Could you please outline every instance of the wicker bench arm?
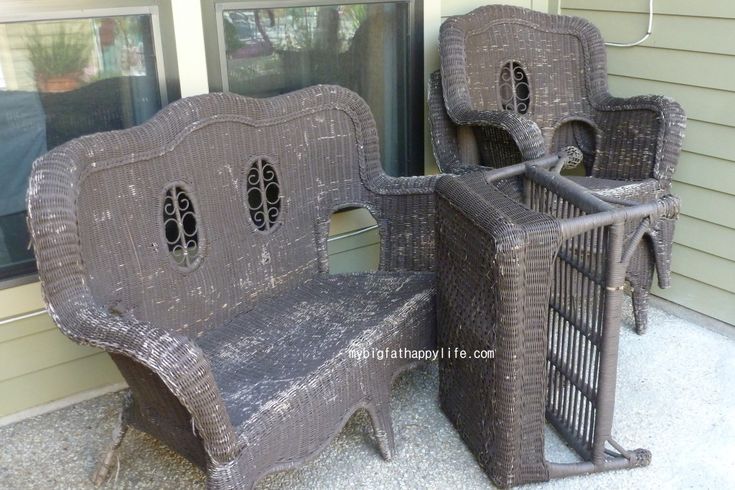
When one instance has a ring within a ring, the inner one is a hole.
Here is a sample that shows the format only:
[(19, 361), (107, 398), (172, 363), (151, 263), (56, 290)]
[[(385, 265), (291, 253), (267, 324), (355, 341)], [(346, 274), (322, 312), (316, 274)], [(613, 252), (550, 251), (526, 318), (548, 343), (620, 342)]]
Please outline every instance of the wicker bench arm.
[[(496, 188), (473, 176), (462, 176), (441, 181), (437, 187), (437, 284), (438, 344), (444, 348), (479, 349), (495, 349), (496, 355), (490, 366), (483, 366), (477, 361), (447, 361), (457, 367), (450, 379), (444, 378), (446, 389), (441, 393), (442, 407), (452, 421), (482, 419), (482, 423), (466, 426), (472, 435), (462, 438), (471, 446), (487, 448), (492, 440), (493, 457), (480, 463), (495, 476), (492, 481), (503, 488), (532, 474), (538, 479), (548, 478), (543, 446), (545, 387), (547, 302), (536, 300), (548, 291), (548, 279), (561, 234), (558, 221), (541, 213), (532, 212)], [(487, 397), (480, 403), (466, 403), (490, 383), (498, 393), (492, 404)], [(480, 373), (481, 381), (467, 381), (469, 372)], [(488, 419), (499, 422), (486, 423)]]
[(78, 343), (100, 348), (110, 353), (122, 354), (145, 366), (155, 373), (190, 413), (196, 429), (210, 458), (220, 463), (233, 460), (237, 453), (237, 439), (207, 360), (199, 347), (187, 337), (170, 333), (149, 324), (119, 317), (94, 306), (92, 302), (79, 297), (75, 300), (64, 302), (62, 309), (56, 309), (54, 300), (48, 299), (48, 310), (54, 320), (66, 335)]
[(48, 311), (63, 333), (78, 343), (100, 348), (107, 352), (125, 355), (156, 373), (192, 416), (195, 426), (211, 459), (218, 462), (234, 460), (237, 449), (237, 440), (208, 363), (200, 349), (188, 338), (124, 316), (96, 303), (89, 287), (78, 237), (75, 201), (77, 189), (76, 182), (79, 169), (66, 163), (43, 157), (34, 163), (34, 168), (28, 191), (28, 220)]
[[(462, 239), (472, 241), (490, 239), (494, 229), (507, 220), (497, 211), (492, 202), (493, 199), (499, 199), (510, 202), (512, 200), (500, 192), (493, 185), (486, 183), (484, 178), (476, 178), (470, 183), (466, 180), (448, 177), (437, 186), (437, 193), (444, 206), (449, 206), (454, 214), (461, 216), (468, 221), (481, 236), (467, 236)], [(453, 234), (445, 230), (444, 234)]]
[(387, 271), (425, 271), (434, 270), (434, 262), (435, 232), (434, 228), (435, 202), (434, 189), (441, 176), (401, 177), (391, 177), (383, 174), (372, 180), (370, 187), (374, 194), (375, 204), (374, 213), (379, 225), (381, 240), (380, 269)]
[[(653, 177), (661, 182), (661, 189), (668, 189), (681, 150), (686, 124), (686, 116), (681, 106), (671, 98), (663, 96), (646, 95), (627, 98), (618, 98), (609, 96), (596, 106), (598, 123), (603, 131), (602, 148), (618, 148), (622, 142), (626, 142), (624, 150), (628, 158), (610, 162), (605, 168), (596, 169), (596, 175), (603, 178), (621, 179)], [(616, 162), (626, 161), (637, 161), (641, 163), (640, 175), (630, 175), (631, 169), (617, 167)]]
[(496, 111), (467, 109), (458, 116), (450, 114), (457, 125), (484, 126), (490, 126), (498, 128), (508, 133), (515, 143), (524, 160), (529, 160), (542, 157), (546, 152), (544, 140), (541, 130), (533, 121), (516, 113), (508, 111)]
[(477, 170), (477, 165), (471, 164), (466, 164), (461, 161), (458, 138), (456, 128), (446, 112), (442, 91), (441, 75), (438, 70), (431, 74), (428, 89), (429, 123), (431, 130), (432, 146), (436, 162), (440, 170), (445, 173), (460, 174)]

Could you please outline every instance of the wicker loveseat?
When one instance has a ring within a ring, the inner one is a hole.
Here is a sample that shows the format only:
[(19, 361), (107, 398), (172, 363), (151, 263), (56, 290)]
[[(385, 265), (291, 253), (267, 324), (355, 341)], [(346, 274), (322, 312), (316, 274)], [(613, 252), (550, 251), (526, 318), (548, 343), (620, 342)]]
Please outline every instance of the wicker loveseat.
[[(148, 432), (205, 469), (210, 488), (249, 488), (264, 474), (297, 465), (325, 446), (357, 408), (369, 411), (381, 453), (388, 460), (394, 448), (388, 401), (392, 377), (412, 363), (405, 359), (354, 358), (348, 351), (393, 348), (426, 349), (435, 346), (434, 273), (434, 177), (394, 178), (382, 173), (374, 121), (366, 104), (355, 94), (339, 87), (320, 86), (269, 99), (256, 100), (227, 94), (211, 94), (175, 101), (143, 126), (83, 137), (58, 147), (35, 162), (28, 195), (29, 221), (48, 310), (62, 331), (75, 341), (109, 351), (132, 391), (113, 441), (114, 452), (129, 425)], [(328, 275), (327, 235), (332, 212), (357, 205), (368, 208), (376, 219), (382, 240), (379, 272)], [(114, 460), (111, 451), (99, 473)]]
[[(649, 201), (670, 193), (671, 181), (680, 151), (686, 123), (683, 110), (675, 101), (663, 96), (641, 96), (623, 99), (608, 94), (605, 45), (597, 28), (583, 18), (545, 14), (523, 8), (501, 5), (489, 5), (447, 20), (442, 26), (440, 37), (441, 71), (433, 74), (429, 89), (432, 141), (439, 166), (444, 172), (459, 173), (476, 170), (478, 166), (500, 167), (556, 153), (561, 148), (572, 145), (582, 150), (586, 177), (572, 177), (581, 185), (625, 203)], [(651, 230), (632, 262), (626, 276), (632, 286), (637, 331), (646, 330), (647, 302), (655, 263), (661, 288), (669, 287), (673, 220), (660, 219)]]

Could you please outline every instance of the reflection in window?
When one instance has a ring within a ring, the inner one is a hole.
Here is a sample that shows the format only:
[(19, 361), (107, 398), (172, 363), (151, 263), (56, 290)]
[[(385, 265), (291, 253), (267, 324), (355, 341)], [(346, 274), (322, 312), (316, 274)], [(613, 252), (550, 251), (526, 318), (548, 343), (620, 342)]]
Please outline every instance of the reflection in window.
[(161, 108), (162, 101), (157, 74), (151, 15), (127, 15), (101, 18), (6, 23), (0, 25), (0, 183), (0, 279), (34, 271), (34, 263), (25, 222), (25, 192), (32, 162), (46, 151), (75, 137), (96, 132), (130, 127), (146, 120)]
[(409, 143), (408, 97), (409, 45), (409, 4), (405, 2), (265, 9), (224, 10), (222, 16), (226, 66), (226, 87), (232, 92), (255, 97), (266, 97), (288, 92), (318, 83), (338, 84), (356, 91), (367, 101), (376, 119), (380, 138), (383, 164), (387, 172), (394, 175), (405, 174)]

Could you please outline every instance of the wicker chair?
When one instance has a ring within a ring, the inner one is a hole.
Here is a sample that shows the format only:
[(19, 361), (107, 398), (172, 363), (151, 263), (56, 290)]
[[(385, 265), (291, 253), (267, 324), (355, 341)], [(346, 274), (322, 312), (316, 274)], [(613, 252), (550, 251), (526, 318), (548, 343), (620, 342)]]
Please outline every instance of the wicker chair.
[[(320, 86), (269, 99), (251, 99), (229, 94), (211, 94), (175, 101), (143, 126), (82, 137), (56, 148), (34, 163), (28, 194), (29, 221), (48, 310), (57, 324), (70, 339), (109, 351), (129, 385), (132, 396), (127, 400), (113, 442), (96, 479), (102, 482), (128, 425), (148, 432), (206, 470), (209, 488), (249, 488), (263, 475), (300, 464), (329, 443), (356, 409), (368, 409), (381, 454), (389, 460), (394, 448), (388, 401), (392, 378), (413, 364), (408, 359), (355, 358), (349, 351), (393, 348), (426, 349), (435, 347), (434, 224), (434, 187), (439, 177), (392, 178), (382, 173), (374, 121), (366, 104), (357, 95), (340, 87)], [(376, 219), (382, 240), (379, 272), (328, 275), (327, 239), (330, 217), (336, 209), (366, 206)]]
[[(680, 201), (668, 195), (649, 203), (619, 207), (594, 196), (589, 190), (542, 167), (557, 163), (553, 156), (530, 163), (508, 167), (485, 174), (485, 180), (477, 173), (442, 180), (437, 186), (437, 301), (439, 346), (450, 351), (495, 350), (494, 360), (452, 357), (440, 359), (440, 405), (493, 483), (505, 487), (559, 477), (647, 465), (652, 457), (648, 450), (625, 450), (612, 438), (620, 322), (625, 270), (645, 232), (661, 217), (675, 218)], [(574, 463), (556, 463), (546, 460), (544, 448), (545, 418), (582, 459)], [(520, 177), (524, 182), (521, 200), (500, 190), (509, 177)], [(629, 240), (623, 236), (626, 224), (637, 230)]]
[[(624, 203), (648, 201), (669, 193), (671, 181), (680, 151), (685, 128), (685, 116), (680, 106), (668, 97), (643, 96), (624, 99), (612, 97), (607, 90), (606, 56), (604, 43), (597, 28), (582, 18), (545, 14), (517, 7), (493, 5), (479, 8), (466, 15), (450, 18), (442, 25), (440, 37), (441, 73), (433, 74), (429, 88), (432, 140), (437, 160), (442, 172), (461, 173), (483, 166), (499, 167), (552, 154), (565, 146), (574, 145), (582, 151), (586, 177), (576, 177), (578, 183)], [(647, 321), (647, 300), (653, 277), (654, 263), (658, 272), (659, 286), (669, 287), (673, 220), (661, 219), (653, 228), (631, 262), (627, 277), (632, 286), (637, 331), (644, 332)]]

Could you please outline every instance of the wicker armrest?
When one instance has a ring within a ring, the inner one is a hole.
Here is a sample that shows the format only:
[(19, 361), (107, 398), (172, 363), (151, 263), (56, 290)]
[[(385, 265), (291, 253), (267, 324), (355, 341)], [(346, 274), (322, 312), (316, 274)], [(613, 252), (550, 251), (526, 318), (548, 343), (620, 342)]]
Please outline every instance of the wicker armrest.
[[(445, 107), (440, 71), (436, 71), (431, 76), (428, 89), (429, 120), (431, 131), (432, 145), (436, 161), (440, 169), (446, 173), (461, 174), (479, 170), (477, 163), (464, 161), (460, 148), (461, 144), (457, 125), (449, 116)], [(505, 142), (491, 136), (484, 136), (493, 141), (492, 145), (497, 151), (509, 143), (513, 150), (518, 151), (522, 160), (533, 159), (539, 153), (539, 147), (534, 143), (539, 141), (540, 133), (537, 126), (533, 122), (519, 117), (513, 113), (499, 111), (492, 114), (490, 120), (484, 120), (475, 126), (488, 127), (506, 132), (509, 139)], [(501, 161), (487, 162), (493, 166), (497, 165), (502, 166), (514, 160), (507, 160), (508, 155), (503, 155)], [(516, 131), (508, 128), (521, 128)], [(525, 141), (530, 138), (531, 144)], [(472, 124), (466, 126), (472, 128)]]
[[(606, 168), (595, 170), (596, 176), (615, 179), (626, 179), (632, 177), (642, 178), (652, 176), (662, 182), (662, 188), (668, 188), (678, 160), (686, 127), (686, 116), (681, 106), (668, 96), (644, 95), (627, 98), (620, 98), (609, 96), (596, 106), (597, 114), (597, 122), (603, 131), (604, 147), (617, 147), (614, 141), (626, 141), (625, 158), (621, 155)], [(640, 162), (641, 171), (640, 175), (630, 174), (631, 170), (622, 168), (615, 168), (615, 164), (624, 160)]]
[(80, 297), (76, 300), (64, 302), (60, 309), (56, 309), (53, 300), (48, 303), (48, 311), (63, 332), (78, 343), (100, 348), (110, 353), (122, 354), (147, 367), (156, 374), (189, 412), (210, 458), (219, 462), (234, 460), (237, 450), (237, 439), (215, 381), (208, 361), (199, 347), (187, 337), (170, 333), (149, 324), (122, 317), (99, 308), (90, 301)]
[[(483, 176), (477, 175), (443, 179), (437, 186), (438, 199), (443, 202), (443, 208), (450, 207), (452, 212), (462, 216), (474, 225), (479, 233), (492, 232), (495, 238), (506, 237), (512, 237), (520, 233), (545, 227), (555, 221), (540, 213), (530, 211), (491, 182), (502, 179), (506, 173), (511, 174), (518, 165), (500, 171), (487, 173)], [(543, 165), (558, 157), (550, 157), (540, 160)], [(552, 226), (555, 230), (559, 229), (558, 222)]]
[(431, 130), (432, 146), (436, 162), (440, 170), (445, 173), (460, 174), (478, 170), (478, 165), (463, 163), (460, 154), (458, 138), (455, 124), (449, 117), (444, 106), (441, 77), (438, 70), (431, 75), (428, 88), (429, 123)]
[(542, 157), (545, 153), (545, 145), (542, 133), (538, 125), (529, 119), (514, 112), (506, 111), (499, 111), (477, 110), (466, 108), (460, 113), (449, 113), (453, 121), (458, 125), (481, 126), (490, 126), (502, 129), (509, 134), (517, 146), (523, 158), (527, 160)]
[(381, 249), (380, 269), (388, 271), (421, 271), (434, 270), (434, 241), (435, 188), (437, 183), (444, 176), (400, 177), (392, 177), (382, 174), (371, 181), (371, 190), (374, 194), (374, 214), (380, 227)]
[(669, 97), (658, 95), (641, 95), (625, 98), (610, 96), (595, 108), (600, 111), (614, 111), (647, 110), (656, 112), (663, 118), (669, 119), (673, 122), (686, 123), (686, 117), (683, 109), (679, 103)]

